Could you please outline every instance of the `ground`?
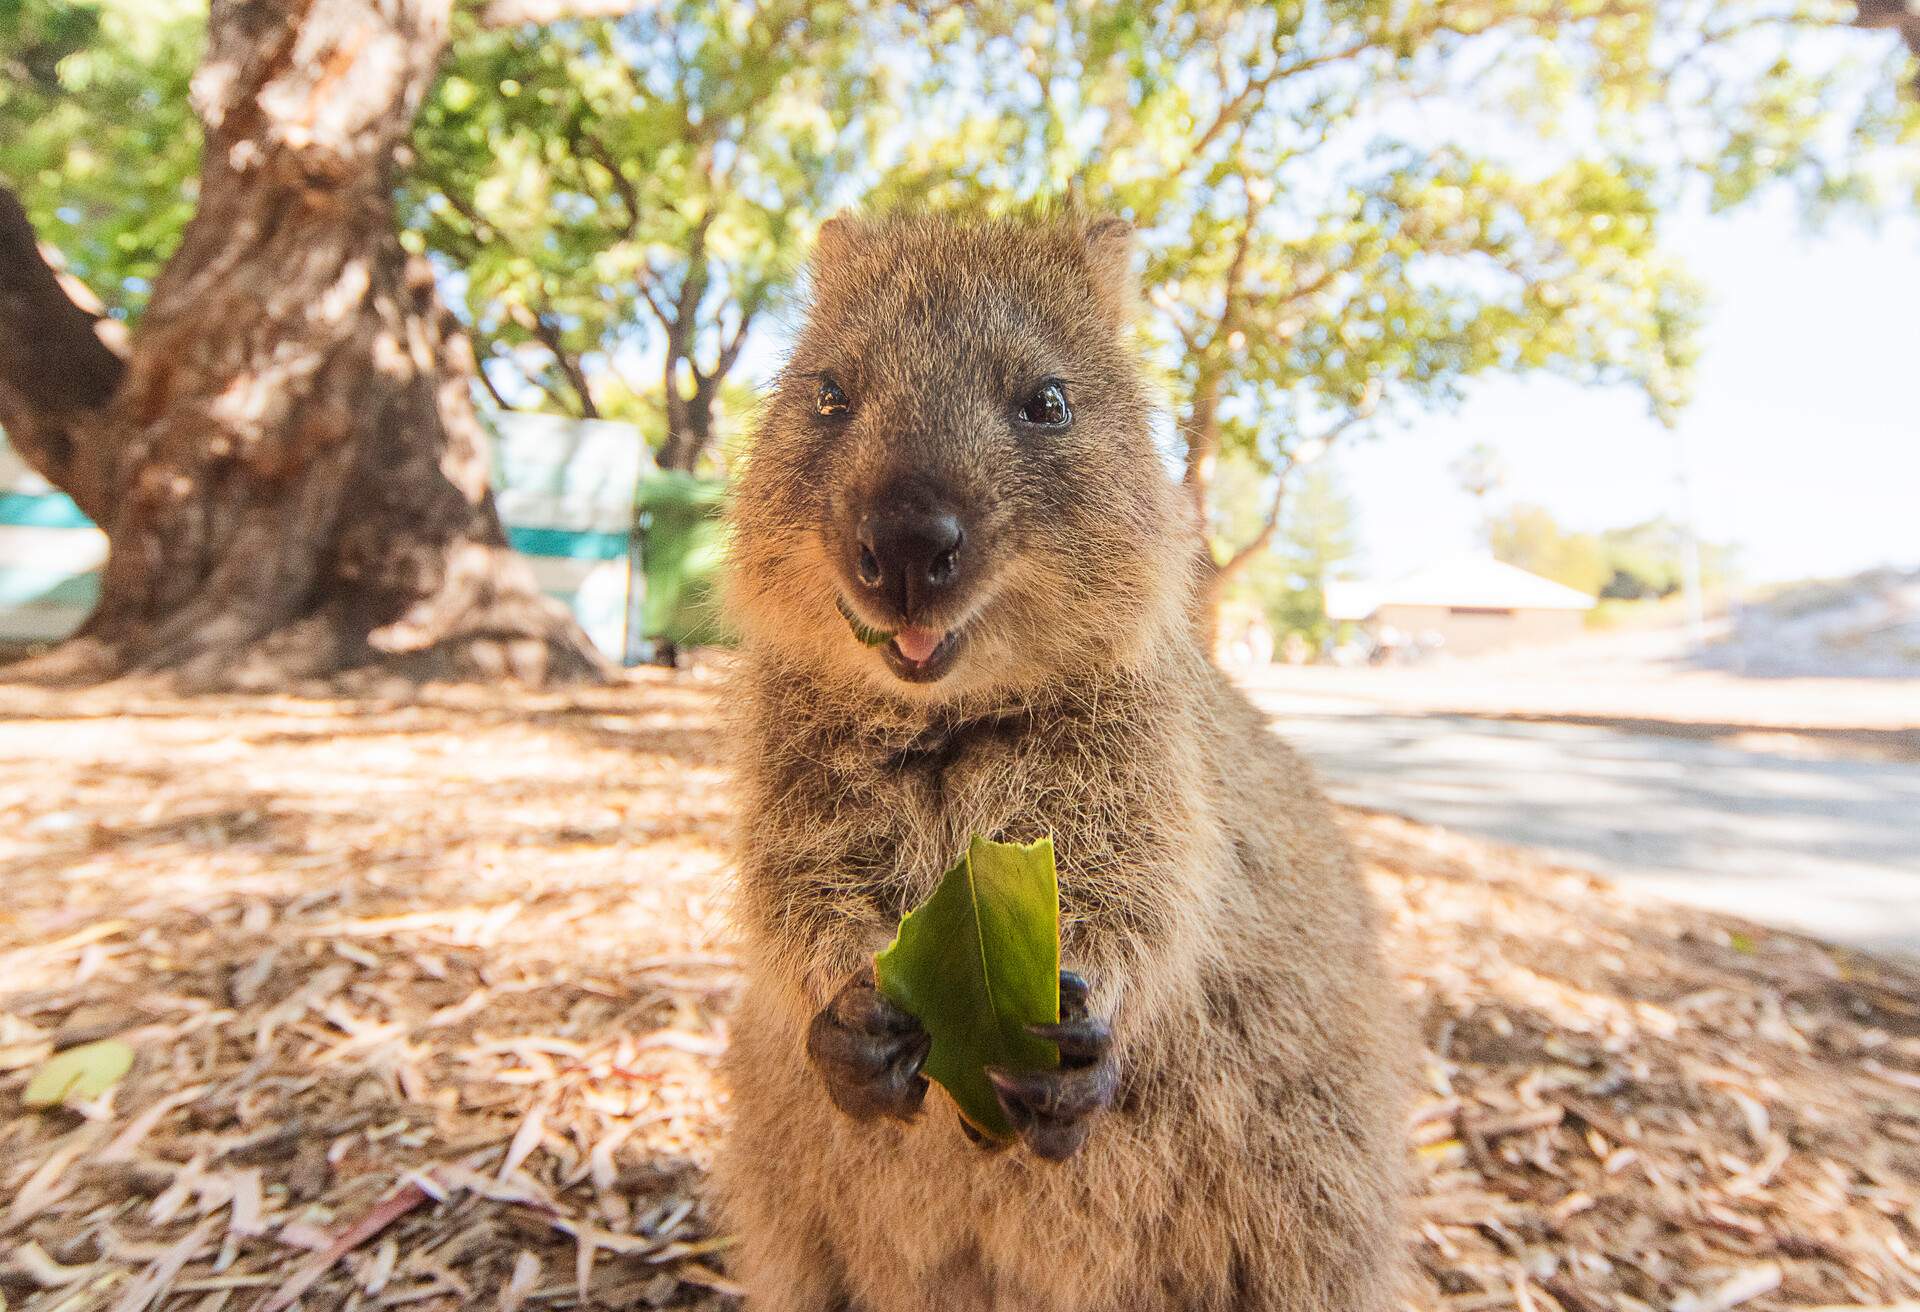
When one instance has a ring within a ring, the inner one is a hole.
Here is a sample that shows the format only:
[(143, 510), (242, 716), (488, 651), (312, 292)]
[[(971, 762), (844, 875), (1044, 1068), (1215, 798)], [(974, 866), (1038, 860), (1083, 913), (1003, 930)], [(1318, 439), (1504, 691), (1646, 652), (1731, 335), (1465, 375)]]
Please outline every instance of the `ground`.
[[(729, 804), (718, 760), (714, 681), (659, 673), (583, 694), (436, 693), (392, 704), (0, 691), (0, 1301), (15, 1309), (192, 1308), (731, 1306), (726, 1247), (704, 1200), (704, 1174), (726, 1105), (711, 1076), (736, 978), (724, 928)], [(1510, 849), (1382, 815), (1347, 816), (1387, 922), (1391, 954), (1429, 1047), (1409, 1141), (1421, 1185), (1413, 1231), (1422, 1309), (1771, 1309), (1880, 1304), (1920, 1296), (1920, 975), (1842, 948), (1652, 901)], [(101, 1101), (80, 1108), (26, 1109), (20, 1093), (48, 1052), (112, 1034), (137, 1050), (133, 1072)]]

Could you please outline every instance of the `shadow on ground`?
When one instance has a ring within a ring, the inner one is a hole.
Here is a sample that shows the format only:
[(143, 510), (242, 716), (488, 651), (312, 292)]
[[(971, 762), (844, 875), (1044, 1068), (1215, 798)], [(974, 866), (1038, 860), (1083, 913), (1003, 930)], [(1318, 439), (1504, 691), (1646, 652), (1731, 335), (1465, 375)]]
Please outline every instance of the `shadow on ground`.
[[(305, 1306), (709, 1307), (732, 1304), (732, 1288), (703, 1183), (725, 1108), (712, 1076), (736, 979), (723, 927), (727, 809), (709, 681), (648, 674), (626, 687), (573, 695), (453, 696), (382, 705), (267, 699), (128, 703), (110, 694), (0, 697), (0, 1221), (0, 1288), (11, 1307), (257, 1308), (306, 1281)], [(1658, 1309), (1736, 1279), (1776, 1281), (1750, 1308), (1881, 1302), (1920, 1288), (1920, 980), (1800, 938), (1645, 902), (1513, 851), (1388, 817), (1354, 815), (1351, 824), (1388, 923), (1391, 950), (1429, 1045), (1412, 1139), (1422, 1189), (1414, 1235), (1424, 1308)], [(21, 1107), (25, 1078), (48, 1051), (112, 1035), (138, 1050), (133, 1074), (91, 1114)]]

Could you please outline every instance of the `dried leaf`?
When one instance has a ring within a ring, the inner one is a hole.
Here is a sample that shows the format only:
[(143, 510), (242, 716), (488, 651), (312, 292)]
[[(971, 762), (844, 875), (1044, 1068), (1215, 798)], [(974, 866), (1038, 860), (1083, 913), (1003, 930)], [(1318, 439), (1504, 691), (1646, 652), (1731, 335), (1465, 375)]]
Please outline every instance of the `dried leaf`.
[(22, 1094), (22, 1102), (29, 1107), (52, 1107), (71, 1100), (86, 1100), (99, 1097), (121, 1080), (131, 1068), (135, 1055), (128, 1043), (115, 1039), (107, 1039), (70, 1048), (53, 1056), (38, 1069)]

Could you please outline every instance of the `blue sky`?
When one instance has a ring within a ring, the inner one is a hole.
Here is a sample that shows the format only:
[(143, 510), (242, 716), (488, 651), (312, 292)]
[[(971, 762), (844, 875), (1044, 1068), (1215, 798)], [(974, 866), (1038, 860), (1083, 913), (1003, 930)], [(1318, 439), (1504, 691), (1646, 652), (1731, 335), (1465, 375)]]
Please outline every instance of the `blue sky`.
[(1677, 449), (1684, 449), (1692, 472), (1696, 521), (1704, 538), (1739, 544), (1742, 572), (1755, 581), (1838, 574), (1887, 563), (1920, 564), (1920, 223), (1889, 224), (1878, 233), (1845, 221), (1810, 236), (1785, 202), (1754, 207), (1727, 218), (1690, 216), (1675, 223), (1673, 245), (1712, 290), (1694, 399), (1674, 434), (1650, 420), (1640, 399), (1629, 392), (1584, 389), (1549, 379), (1491, 382), (1475, 389), (1457, 413), (1431, 416), (1333, 457), (1361, 513), (1362, 573), (1392, 576), (1436, 556), (1476, 548), (1478, 511), (1457, 486), (1448, 465), (1481, 440), (1502, 453), (1511, 499), (1540, 503), (1570, 527), (1598, 529), (1636, 522), (1679, 507)]

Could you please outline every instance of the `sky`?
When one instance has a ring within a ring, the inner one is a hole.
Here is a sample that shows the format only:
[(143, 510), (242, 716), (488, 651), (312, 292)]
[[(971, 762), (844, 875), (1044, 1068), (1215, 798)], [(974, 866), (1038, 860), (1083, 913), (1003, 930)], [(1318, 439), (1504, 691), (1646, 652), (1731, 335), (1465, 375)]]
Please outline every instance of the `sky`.
[(1674, 433), (1660, 427), (1630, 391), (1586, 389), (1549, 379), (1491, 381), (1475, 388), (1458, 412), (1431, 416), (1331, 456), (1361, 513), (1362, 575), (1393, 578), (1441, 556), (1479, 549), (1479, 512), (1448, 467), (1478, 441), (1500, 453), (1510, 500), (1542, 504), (1570, 529), (1599, 530), (1676, 512), (1685, 504), (1677, 476), (1682, 452), (1690, 470), (1695, 521), (1704, 540), (1738, 544), (1741, 574), (1755, 582), (1844, 574), (1884, 563), (1920, 566), (1920, 268), (1920, 223), (1889, 224), (1878, 233), (1845, 221), (1808, 236), (1790, 205), (1768, 203), (1725, 217), (1685, 216), (1673, 228), (1674, 247), (1711, 291), (1694, 399)]

